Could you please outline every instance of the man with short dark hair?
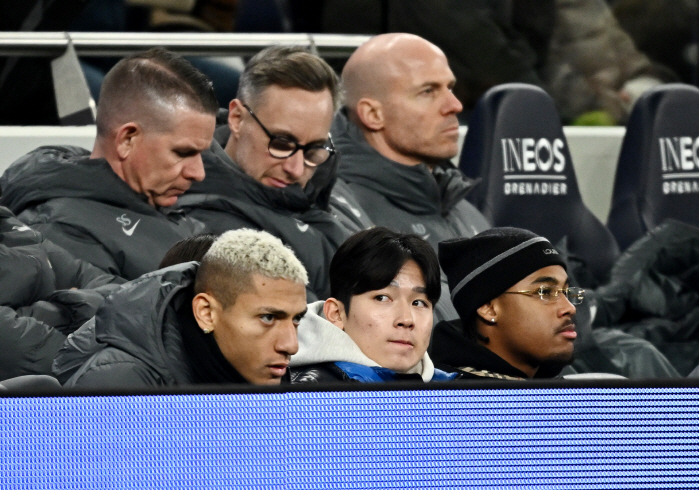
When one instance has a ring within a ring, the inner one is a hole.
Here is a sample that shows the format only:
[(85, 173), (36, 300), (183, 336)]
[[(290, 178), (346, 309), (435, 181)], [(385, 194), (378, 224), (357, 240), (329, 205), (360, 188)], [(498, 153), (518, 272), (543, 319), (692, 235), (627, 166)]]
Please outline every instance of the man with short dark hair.
[(554, 376), (563, 366), (574, 359), (574, 341), (577, 336), (575, 322), (576, 305), (583, 302), (585, 290), (569, 286), (565, 262), (548, 240), (529, 231), (516, 228), (493, 228), (470, 238), (448, 240), (439, 244), (439, 261), (448, 277), (452, 301), (462, 320), (454, 322), (441, 322), (436, 326), (431, 351), (433, 357), (443, 363), (458, 367), (459, 371), (472, 378), (524, 379)]
[(110, 273), (131, 279), (157, 268), (159, 260), (172, 244), (202, 230), (202, 225), (169, 208), (194, 182), (203, 180), (205, 175), (200, 153), (211, 144), (217, 107), (211, 82), (181, 57), (162, 49), (157, 48), (122, 59), (105, 77), (97, 110), (97, 136), (92, 152), (76, 147), (64, 146), (41, 147), (16, 161), (0, 178), (2, 190), (1, 204), (10, 208), (19, 218), (74, 255)]
[(111, 387), (127, 388), (200, 384), (246, 383), (260, 385), (277, 385), (288, 376), (289, 359), (298, 349), (296, 329), (306, 310), (305, 284), (307, 280), (306, 271), (290, 249), (266, 232), (242, 229), (225, 233), (214, 242), (201, 260), (201, 264), (188, 262), (165, 268), (128, 283), (109, 297), (97, 312), (95, 318), (79, 329), (64, 346), (54, 362), (54, 374), (68, 386), (100, 388)]
[(308, 312), (299, 326), (299, 351), (291, 360), (293, 383), (344, 381), (377, 382), (401, 380), (432, 381), (446, 381), (456, 377), (435, 368), (427, 352), (433, 325), (433, 308), (441, 294), (439, 266), (435, 252), (428, 243), (414, 235), (397, 233), (381, 227), (357, 233), (348, 239), (337, 251), (330, 266), (331, 298), (308, 305)]
[(210, 234), (245, 227), (265, 230), (280, 238), (294, 250), (309, 272), (310, 279), (308, 295), (312, 298), (326, 298), (329, 294), (327, 267), (334, 252), (349, 233), (328, 211), (328, 198), (336, 173), (333, 144), (329, 134), (330, 123), (341, 98), (338, 77), (325, 61), (301, 47), (275, 46), (261, 51), (249, 61), (240, 79), (238, 97), (230, 102), (227, 127), (217, 129), (215, 140), (204, 156), (208, 179), (196, 185), (178, 203), (190, 216), (205, 223)]

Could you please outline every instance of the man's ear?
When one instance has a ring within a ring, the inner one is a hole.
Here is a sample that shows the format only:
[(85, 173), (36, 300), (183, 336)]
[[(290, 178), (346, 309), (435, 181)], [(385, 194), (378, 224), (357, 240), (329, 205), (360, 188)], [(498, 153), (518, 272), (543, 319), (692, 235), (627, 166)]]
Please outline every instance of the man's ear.
[(339, 328), (344, 331), (345, 327), (346, 317), (343, 303), (334, 298), (329, 298), (324, 302), (323, 311), (325, 318)]
[(143, 131), (140, 125), (135, 122), (128, 122), (117, 128), (115, 136), (116, 150), (119, 157), (122, 160), (126, 159), (134, 148), (134, 145), (137, 139), (143, 135)]
[(220, 315), (222, 311), (221, 304), (211, 295), (207, 293), (198, 293), (192, 300), (192, 309), (195, 320), (204, 333), (209, 333), (213, 332), (218, 324)]
[(382, 104), (377, 100), (369, 98), (362, 98), (357, 102), (355, 111), (359, 120), (364, 126), (373, 131), (379, 131), (383, 128), (385, 123), (384, 118), (384, 113)]
[(243, 115), (243, 111), (248, 112), (243, 106), (243, 102), (238, 99), (232, 99), (229, 105), (228, 122), (229, 128), (231, 132), (231, 136), (235, 136), (237, 139), (240, 128), (240, 124), (242, 120)]
[(492, 301), (490, 301), (477, 309), (476, 312), (480, 318), (488, 324), (493, 324), (497, 323), (497, 312)]

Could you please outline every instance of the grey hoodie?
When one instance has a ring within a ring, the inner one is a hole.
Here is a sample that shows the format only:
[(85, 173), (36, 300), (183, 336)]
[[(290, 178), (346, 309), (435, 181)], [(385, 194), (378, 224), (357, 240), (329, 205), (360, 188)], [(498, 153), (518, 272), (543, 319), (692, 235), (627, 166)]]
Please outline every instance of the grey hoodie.
[[(335, 362), (349, 362), (371, 367), (379, 367), (380, 365), (366, 356), (351, 338), (342, 330), (323, 317), (323, 300), (308, 305), (308, 309), (301, 321), (298, 328), (299, 351), (291, 357), (290, 367), (292, 371), (322, 363)], [(419, 373), (425, 383), (431, 381), (434, 374), (434, 365), (426, 351), (421, 361), (407, 373)]]
[[(436, 166), (432, 173), (425, 163), (414, 166), (403, 165), (383, 157), (367, 143), (359, 128), (348, 120), (345, 113), (341, 112), (335, 118), (332, 130), (333, 137), (340, 154), (339, 178), (333, 190), (330, 202), (334, 214), (344, 217), (343, 222), (361, 223), (365, 229), (370, 226), (367, 222), (405, 233), (413, 233), (428, 241), (436, 251), (439, 241), (460, 237), (470, 237), (491, 227), (483, 215), (464, 198), (475, 184), (448, 161)], [(442, 275), (442, 292), (440, 301), (435, 306), (435, 321), (452, 320), (459, 317), (449, 299), (449, 292), (446, 276)]]

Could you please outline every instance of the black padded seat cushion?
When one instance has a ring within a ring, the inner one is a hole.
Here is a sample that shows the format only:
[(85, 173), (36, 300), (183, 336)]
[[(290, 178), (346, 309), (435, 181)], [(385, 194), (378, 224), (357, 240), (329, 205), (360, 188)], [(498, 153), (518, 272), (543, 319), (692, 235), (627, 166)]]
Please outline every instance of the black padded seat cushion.
[(496, 86), (485, 93), (479, 101), (470, 120), (458, 167), (469, 177), (482, 179), (468, 197), (495, 226), (513, 226), (528, 229), (547, 238), (554, 244), (567, 237), (568, 251), (583, 260), (596, 279), (601, 282), (605, 280), (619, 252), (618, 247), (611, 233), (589, 210), (582, 201), (563, 128), (553, 101), (545, 91), (533, 85), (514, 83)]

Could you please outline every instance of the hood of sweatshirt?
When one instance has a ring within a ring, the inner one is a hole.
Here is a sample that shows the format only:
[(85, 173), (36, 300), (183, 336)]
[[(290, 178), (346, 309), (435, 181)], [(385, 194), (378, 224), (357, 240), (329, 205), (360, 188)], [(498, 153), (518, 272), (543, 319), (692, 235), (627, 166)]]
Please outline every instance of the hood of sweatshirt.
[[(351, 338), (342, 330), (327, 320), (323, 314), (323, 300), (308, 305), (308, 310), (298, 327), (298, 336), (299, 350), (291, 359), (290, 368), (296, 368), (309, 365), (330, 362), (350, 362), (371, 367), (381, 367), (380, 365), (366, 356)], [(419, 373), (425, 382), (430, 382), (434, 374), (434, 364), (426, 352), (419, 363), (407, 373)]]

